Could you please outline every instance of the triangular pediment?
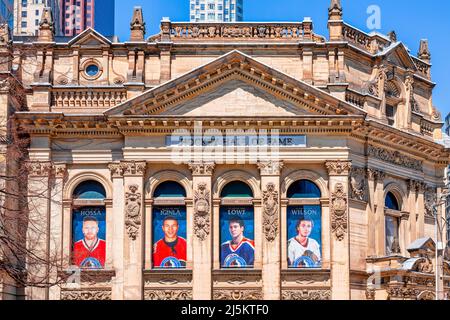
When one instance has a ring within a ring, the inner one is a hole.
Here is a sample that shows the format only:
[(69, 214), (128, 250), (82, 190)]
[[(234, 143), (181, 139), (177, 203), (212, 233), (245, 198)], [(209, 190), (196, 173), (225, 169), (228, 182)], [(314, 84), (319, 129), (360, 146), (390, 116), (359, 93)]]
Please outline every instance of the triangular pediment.
[(111, 41), (102, 35), (98, 32), (91, 28), (89, 28), (84, 31), (69, 41), (69, 46), (76, 46), (74, 45), (82, 46), (91, 47), (107, 45), (111, 45)]
[(105, 111), (105, 115), (167, 115), (190, 116), (263, 116), (312, 115), (365, 115), (365, 111), (333, 96), (326, 92), (274, 69), (238, 51), (233, 51), (182, 76), (150, 90), (113, 108)]
[(416, 70), (416, 66), (409, 53), (406, 47), (400, 42), (399, 42), (394, 45), (382, 53), (385, 57), (385, 59), (394, 65), (399, 66), (405, 69), (410, 69), (415, 71)]

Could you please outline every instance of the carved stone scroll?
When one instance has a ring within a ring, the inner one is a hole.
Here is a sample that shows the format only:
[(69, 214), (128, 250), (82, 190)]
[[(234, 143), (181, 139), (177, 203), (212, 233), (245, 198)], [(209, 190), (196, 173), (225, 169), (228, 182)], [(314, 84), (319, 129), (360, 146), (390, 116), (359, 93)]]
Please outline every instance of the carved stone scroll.
[(202, 182), (197, 185), (197, 188), (194, 193), (194, 234), (203, 242), (210, 233), (210, 192), (207, 188), (206, 183)]
[(137, 192), (139, 187), (135, 184), (128, 186), (129, 191), (125, 194), (125, 225), (129, 236), (131, 240), (136, 240), (141, 224), (141, 193)]
[(331, 199), (331, 223), (332, 231), (338, 240), (341, 241), (344, 239), (344, 236), (348, 229), (348, 222), (347, 195), (344, 190), (344, 185), (341, 183), (337, 183), (332, 194)]
[(278, 218), (278, 191), (277, 191), (274, 183), (268, 183), (264, 192), (263, 190), (263, 223), (264, 233), (267, 241), (271, 242), (275, 240), (278, 233), (278, 227), (279, 223)]

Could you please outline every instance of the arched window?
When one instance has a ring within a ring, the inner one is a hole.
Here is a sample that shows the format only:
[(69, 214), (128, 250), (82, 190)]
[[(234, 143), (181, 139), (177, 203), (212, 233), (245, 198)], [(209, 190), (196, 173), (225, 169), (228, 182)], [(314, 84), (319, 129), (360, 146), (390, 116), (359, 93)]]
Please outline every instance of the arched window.
[(73, 264), (86, 269), (101, 269), (105, 267), (106, 251), (106, 211), (104, 203), (106, 196), (106, 191), (102, 184), (96, 181), (91, 180), (80, 183), (74, 190), (72, 196), (74, 200), (74, 207), (72, 211), (72, 258)]
[(322, 213), (320, 201), (321, 193), (317, 185), (308, 180), (300, 180), (295, 182), (288, 188), (287, 195), (289, 203), (287, 209), (287, 246), (288, 268), (321, 268), (322, 264), (322, 252), (321, 248), (322, 238), (322, 218), (321, 213)]
[(153, 194), (154, 201), (154, 205), (152, 209), (152, 231), (153, 239), (152, 264), (153, 268), (164, 269), (171, 269), (175, 268), (180, 269), (186, 268), (187, 251), (186, 230), (186, 208), (185, 203), (186, 191), (182, 185), (174, 181), (166, 181), (158, 185)]
[(312, 182), (308, 180), (301, 180), (294, 182), (289, 188), (287, 193), (287, 197), (290, 198), (308, 199), (313, 198), (320, 198), (321, 194), (320, 190), (317, 186), (317, 185)]
[(389, 255), (395, 254), (399, 254), (401, 250), (399, 242), (399, 230), (401, 214), (400, 209), (399, 202), (396, 197), (392, 192), (387, 192), (385, 200), (385, 238), (386, 254)]
[(229, 183), (223, 188), (221, 193), (220, 222), (220, 264), (222, 268), (253, 268), (255, 255), (254, 232), (254, 209), (252, 201), (253, 193), (251, 189), (246, 183), (239, 181), (234, 181)]

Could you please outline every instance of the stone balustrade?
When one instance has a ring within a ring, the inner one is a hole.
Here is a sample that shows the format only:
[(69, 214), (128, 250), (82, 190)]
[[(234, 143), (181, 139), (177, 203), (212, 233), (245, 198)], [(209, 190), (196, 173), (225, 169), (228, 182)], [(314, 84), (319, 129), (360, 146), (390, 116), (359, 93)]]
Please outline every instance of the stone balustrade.
[(371, 53), (377, 53), (381, 51), (389, 45), (389, 41), (383, 38), (378, 35), (370, 35), (349, 25), (344, 23), (343, 26), (343, 38), (347, 41), (356, 46)]
[(100, 89), (89, 89), (55, 90), (52, 93), (52, 101), (51, 103), (53, 108), (108, 108), (113, 107), (123, 102), (127, 99), (127, 95), (126, 91), (122, 89), (117, 90), (98, 88)]
[[(171, 40), (178, 40), (201, 39), (207, 40), (222, 39), (271, 40), (321, 40), (322, 38), (314, 35), (312, 28), (312, 22), (306, 19), (304, 22), (294, 23), (246, 23), (242, 22), (232, 23), (170, 23), (169, 31)], [(162, 27), (163, 35), (166, 29)]]

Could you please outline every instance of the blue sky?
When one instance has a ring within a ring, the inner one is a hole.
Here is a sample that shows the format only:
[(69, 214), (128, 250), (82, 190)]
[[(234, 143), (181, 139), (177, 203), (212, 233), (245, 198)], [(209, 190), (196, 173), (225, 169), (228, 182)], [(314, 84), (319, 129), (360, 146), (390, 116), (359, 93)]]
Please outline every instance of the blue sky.
[[(432, 56), (432, 80), (437, 83), (433, 96), (434, 104), (441, 112), (444, 118), (450, 111), (450, 58), (448, 54), (450, 50), (450, 20), (448, 16), (450, 9), (450, 1), (444, 0), (429, 0), (425, 2), (417, 0), (342, 0), (345, 21), (365, 31), (370, 31), (366, 24), (368, 18), (367, 9), (370, 5), (378, 5), (381, 10), (381, 27), (380, 32), (385, 33), (395, 29), (399, 41), (403, 41), (415, 56), (417, 52), (420, 39), (425, 38), (429, 39)], [(312, 17), (316, 33), (327, 36), (327, 12), (330, 0), (244, 0), (244, 21), (302, 21), (304, 17)], [(147, 36), (158, 33), (161, 17), (169, 17), (173, 21), (189, 21), (189, 0), (116, 0), (116, 20), (115, 32), (123, 42), (129, 38), (129, 24), (134, 6), (142, 6), (147, 26)]]

